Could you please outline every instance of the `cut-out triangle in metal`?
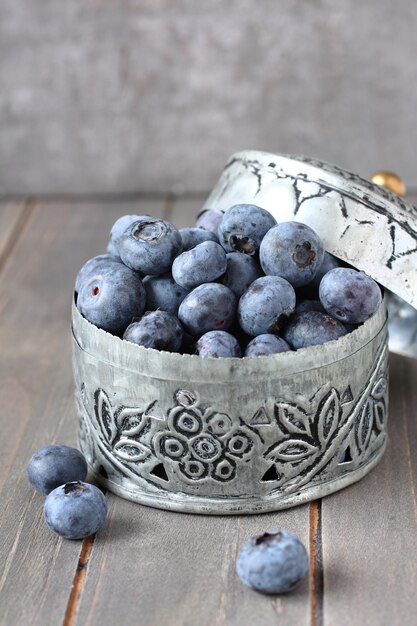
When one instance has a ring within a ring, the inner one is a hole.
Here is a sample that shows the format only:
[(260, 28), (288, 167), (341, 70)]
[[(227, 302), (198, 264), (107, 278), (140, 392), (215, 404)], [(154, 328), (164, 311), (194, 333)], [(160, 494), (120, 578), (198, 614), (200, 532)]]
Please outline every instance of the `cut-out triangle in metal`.
[(271, 421), (264, 407), (261, 407), (253, 416), (250, 421), (251, 426), (252, 425), (269, 424), (272, 422)]
[(348, 386), (344, 392), (341, 398), (341, 404), (343, 405), (353, 401), (353, 395), (350, 386)]

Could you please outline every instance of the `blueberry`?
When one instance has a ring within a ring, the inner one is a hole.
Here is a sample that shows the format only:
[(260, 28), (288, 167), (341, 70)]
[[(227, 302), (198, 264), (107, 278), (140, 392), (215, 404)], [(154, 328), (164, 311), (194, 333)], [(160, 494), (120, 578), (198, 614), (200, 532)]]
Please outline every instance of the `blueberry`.
[(124, 334), (123, 339), (136, 344), (149, 348), (174, 352), (178, 352), (181, 346), (183, 335), (183, 330), (181, 325), (176, 317), (165, 311), (157, 311), (147, 312), (140, 320), (129, 325)]
[(192, 335), (198, 337), (211, 330), (228, 330), (232, 325), (234, 321), (236, 310), (236, 297), (230, 289), (223, 285), (216, 283), (207, 283), (197, 287), (186, 296), (179, 308), (178, 315), (180, 320), (187, 331)]
[(264, 276), (255, 280), (244, 293), (239, 300), (238, 309), (238, 318), (241, 328), (248, 334), (254, 336), (267, 333), (275, 333), (280, 329), (287, 317), (293, 313), (296, 301), (295, 291), (288, 281), (282, 278), (275, 276)]
[(247, 204), (238, 204), (229, 208), (224, 214), (218, 228), (218, 233), (219, 241), (227, 252), (239, 251), (253, 256), (258, 250), (262, 239), (268, 230), (276, 224), (276, 221), (270, 213), (264, 209), (255, 205)]
[(30, 483), (35, 489), (45, 494), (47, 494), (57, 487), (67, 482), (85, 480), (87, 473), (87, 464), (85, 459), (81, 452), (74, 448), (63, 445), (49, 445), (39, 450), (33, 454), (29, 461), (27, 468), (27, 476)]
[(297, 302), (295, 309), (295, 313), (301, 313), (309, 311), (320, 311), (318, 312), (326, 313), (320, 301), (321, 300), (313, 300), (305, 299)]
[(146, 307), (148, 311), (159, 309), (177, 316), (179, 305), (188, 293), (188, 291), (176, 283), (170, 273), (160, 276), (147, 276), (143, 279), (143, 283), (146, 293)]
[(124, 215), (117, 219), (113, 225), (110, 233), (110, 237), (107, 249), (107, 252), (112, 255), (119, 255), (118, 248), (121, 236), (126, 229), (136, 220), (144, 218), (149, 216), (128, 215)]
[(323, 306), (328, 313), (340, 321), (350, 324), (355, 324), (363, 322), (370, 318), (378, 309), (382, 299), (380, 287), (373, 279), (364, 273), (350, 268), (336, 268), (326, 273), (322, 279), (320, 284), (319, 293), (320, 300)]
[(161, 275), (170, 270), (173, 260), (182, 250), (182, 241), (180, 233), (170, 222), (150, 217), (142, 217), (128, 226), (121, 234), (118, 247), (120, 258), (128, 267), (145, 275)]
[(202, 229), (212, 232), (217, 236), (218, 228), (223, 216), (223, 212), (219, 210), (215, 209), (208, 209), (201, 212), (198, 216), (196, 222), (196, 227)]
[(323, 262), (324, 248), (320, 238), (308, 225), (292, 221), (279, 224), (270, 229), (263, 239), (260, 248), (260, 262), (265, 274), (270, 275), (280, 276), (286, 279), (295, 287), (299, 287), (311, 282)]
[(312, 310), (295, 314), (283, 331), (283, 337), (294, 350), (324, 343), (328, 341), (335, 340), (348, 333), (342, 323), (327, 314)]
[(172, 265), (172, 275), (174, 279), (179, 285), (188, 290), (193, 289), (199, 285), (215, 281), (218, 278), (226, 271), (226, 253), (219, 244), (212, 241), (207, 241), (200, 244), (188, 251), (182, 253), (175, 259)]
[(203, 357), (241, 357), (241, 352), (239, 344), (236, 338), (231, 334), (225, 331), (209, 331), (200, 337), (196, 344), (198, 354)]
[(228, 287), (235, 293), (237, 297), (241, 296), (245, 290), (249, 287), (252, 282), (263, 275), (262, 269), (257, 261), (253, 257), (237, 252), (231, 252), (226, 255), (227, 263), (226, 271), (221, 280), (222, 283)]
[(262, 334), (253, 338), (247, 345), (244, 355), (246, 357), (250, 357), (275, 354), (283, 352), (290, 351), (291, 349), (287, 342), (282, 338), (272, 334)]
[(98, 327), (115, 334), (121, 334), (135, 317), (139, 317), (144, 312), (146, 295), (142, 282), (138, 274), (122, 264), (115, 263), (106, 270), (89, 278), (81, 287), (77, 300), (77, 307), (83, 316)]
[(281, 594), (292, 590), (307, 573), (309, 565), (308, 555), (304, 546), (296, 535), (284, 530), (272, 533), (265, 533), (258, 537), (252, 538), (242, 546), (238, 554), (236, 564), (237, 573), (244, 584), (257, 591), (267, 594)]
[(104, 495), (96, 486), (80, 481), (65, 483), (51, 491), (45, 500), (44, 509), (45, 520), (50, 529), (66, 539), (81, 539), (95, 533), (104, 522), (107, 514), (107, 503)]
[(78, 273), (75, 283), (75, 291), (78, 293), (83, 283), (87, 281), (92, 276), (105, 270), (114, 263), (122, 263), (121, 259), (117, 256), (109, 254), (101, 254), (103, 255), (96, 256), (87, 261), (82, 267)]
[(213, 241), (219, 244), (217, 235), (209, 230), (205, 230), (201, 228), (183, 228), (179, 230), (182, 240), (183, 248), (184, 252), (193, 248), (197, 245), (206, 241)]

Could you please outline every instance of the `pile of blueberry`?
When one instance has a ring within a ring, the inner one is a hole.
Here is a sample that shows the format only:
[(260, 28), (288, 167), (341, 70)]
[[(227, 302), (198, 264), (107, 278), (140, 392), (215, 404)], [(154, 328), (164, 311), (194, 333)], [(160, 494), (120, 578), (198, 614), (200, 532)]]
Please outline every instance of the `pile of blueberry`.
[(177, 230), (172, 223), (145, 215), (126, 215), (118, 219), (112, 227), (107, 253), (90, 259), (79, 272), (75, 286), (77, 307), (83, 316), (98, 327), (131, 342), (154, 349), (216, 357), (252, 357), (299, 349), (338, 339), (371, 317), (381, 304), (381, 290), (377, 283), (364, 273), (343, 265), (338, 259), (326, 252), (318, 235), (307, 225), (294, 221), (277, 223), (270, 213), (257, 205), (237, 204), (224, 211), (206, 210), (197, 219), (196, 227)]
[(44, 518), (50, 529), (67, 539), (81, 539), (95, 533), (104, 522), (107, 514), (107, 504), (105, 496), (98, 488), (91, 484), (84, 482), (87, 475), (87, 464), (83, 454), (76, 449), (62, 445), (49, 445), (37, 451), (31, 458), (27, 467), (27, 474), (29, 482), (34, 488), (47, 496), (44, 505)]

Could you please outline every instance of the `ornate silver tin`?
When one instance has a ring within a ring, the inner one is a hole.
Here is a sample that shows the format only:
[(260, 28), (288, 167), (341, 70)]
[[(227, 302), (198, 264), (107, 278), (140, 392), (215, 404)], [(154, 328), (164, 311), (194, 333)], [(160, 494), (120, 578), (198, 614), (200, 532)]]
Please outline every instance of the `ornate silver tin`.
[[(76, 396), (80, 420), (79, 443), (98, 481), (119, 495), (144, 504), (172, 510), (212, 514), (254, 513), (282, 509), (327, 495), (360, 479), (377, 463), (385, 448), (388, 399), (388, 359), (386, 309), (384, 301), (374, 317), (346, 336), (324, 345), (266, 357), (235, 359), (218, 359), (161, 352), (131, 344), (100, 330), (83, 318), (73, 304), (72, 318)], [(225, 209), (237, 202), (256, 203), (271, 211), (279, 220), (294, 219), (308, 223), (322, 235), (328, 249), (374, 275), (381, 282), (392, 282), (398, 273), (402, 286), (397, 291), (415, 298), (415, 281), (408, 287), (415, 270), (409, 263), (416, 250), (406, 246), (411, 228), (405, 221), (414, 210), (397, 197), (336, 168), (305, 159), (250, 152), (233, 156), (205, 206)], [(373, 273), (375, 257), (387, 269)], [(367, 246), (361, 242), (366, 233)]]

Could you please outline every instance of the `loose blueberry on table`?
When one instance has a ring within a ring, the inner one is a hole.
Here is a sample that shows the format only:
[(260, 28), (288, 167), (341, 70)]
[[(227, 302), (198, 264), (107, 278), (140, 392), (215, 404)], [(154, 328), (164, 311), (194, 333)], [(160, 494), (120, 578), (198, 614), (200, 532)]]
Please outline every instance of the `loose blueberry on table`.
[(84, 317), (99, 328), (147, 348), (221, 358), (253, 357), (300, 349), (338, 339), (374, 315), (381, 304), (382, 296), (380, 287), (371, 277), (344, 264), (326, 251), (318, 234), (307, 225), (294, 221), (278, 223), (264, 208), (249, 204), (236, 204), (223, 213), (214, 207), (201, 213), (194, 227), (177, 230), (172, 223), (145, 215), (124, 215), (112, 226), (107, 253), (88, 260), (78, 274), (75, 287), (77, 308)]
[(95, 533), (103, 524), (107, 515), (107, 503), (104, 495), (96, 486), (80, 481), (74, 481), (62, 485), (50, 492), (45, 501), (44, 508), (44, 514), (45, 520), (50, 529), (66, 539), (81, 539)]
[(63, 445), (48, 445), (35, 452), (30, 459), (27, 468), (27, 476), (30, 483), (35, 489), (45, 494), (48, 494), (57, 487), (67, 482), (78, 481), (84, 481), (87, 474), (87, 463), (82, 453), (74, 448)]
[(301, 580), (307, 572), (309, 564), (308, 556), (305, 548), (296, 535), (284, 530), (268, 533), (252, 538), (244, 544), (238, 554), (236, 565), (237, 572), (242, 582), (249, 587), (257, 591), (267, 594), (281, 594), (292, 590)]

